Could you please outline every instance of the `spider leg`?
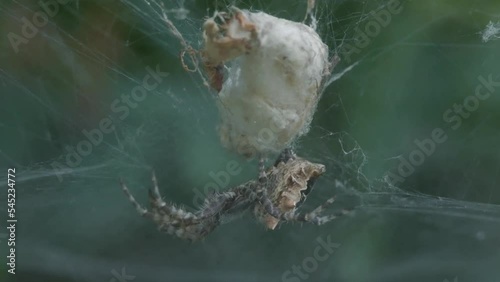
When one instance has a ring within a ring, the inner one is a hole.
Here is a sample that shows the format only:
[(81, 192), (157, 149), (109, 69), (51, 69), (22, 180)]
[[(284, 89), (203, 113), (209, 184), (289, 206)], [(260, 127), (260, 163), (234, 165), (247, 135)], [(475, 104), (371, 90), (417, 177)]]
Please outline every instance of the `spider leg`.
[(267, 189), (265, 185), (261, 185), (257, 190), (256, 195), (255, 197), (266, 211), (267, 213), (276, 218), (282, 218), (283, 216), (282, 212), (273, 204), (267, 193)]
[(259, 178), (256, 193), (256, 198), (263, 207), (265, 208), (266, 212), (273, 216), (273, 217), (280, 218), (282, 215), (281, 211), (273, 204), (269, 197), (267, 192), (267, 188), (268, 176), (265, 169), (265, 159), (261, 157), (259, 163), (259, 173), (260, 171)]
[(324, 208), (331, 204), (335, 201), (335, 197), (329, 199), (324, 203), (312, 211), (308, 213), (304, 214), (291, 214), (285, 215), (286, 219), (289, 220), (301, 222), (309, 222), (317, 225), (321, 225), (326, 223), (336, 218), (349, 213), (349, 210), (343, 210), (334, 214), (330, 215), (326, 215), (322, 216), (321, 214)]
[(263, 184), (263, 183), (267, 182), (267, 175), (265, 166), (266, 158), (262, 156), (259, 159), (259, 183)]
[[(276, 218), (283, 219), (285, 219), (283, 213), (279, 210), (277, 206), (275, 206), (269, 197), (267, 193), (267, 188), (263, 185), (258, 185), (257, 190), (255, 193), (252, 197), (252, 198), (257, 200), (262, 207), (266, 210), (266, 212)], [(254, 193), (253, 190), (252, 193)]]
[(198, 219), (202, 219), (214, 216), (218, 214), (221, 214), (235, 206), (237, 203), (236, 201), (239, 196), (237, 192), (231, 191), (227, 191), (229, 192), (217, 193), (209, 197), (205, 200), (204, 206), (200, 209)]
[(126, 185), (124, 183), (122, 179), (120, 179), (120, 181), (122, 189), (124, 192), (128, 197), (130, 202), (133, 204), (137, 211), (140, 215), (146, 217), (151, 218), (153, 217), (151, 213), (146, 209), (141, 206), (136, 200), (130, 192)]
[(149, 189), (148, 191), (150, 202), (150, 204), (154, 207), (161, 209), (167, 209), (164, 211), (168, 212), (172, 212), (172, 211), (168, 205), (164, 202), (161, 195), (159, 191), (157, 179), (154, 171), (153, 170), (152, 175), (153, 189)]
[(150, 201), (150, 204), (153, 208), (153, 210), (157, 210), (157, 213), (168, 215), (175, 219), (184, 221), (188, 221), (193, 224), (200, 220), (202, 220), (192, 213), (181, 208), (176, 208), (173, 204), (168, 204), (163, 200), (159, 190), (158, 182), (154, 171), (153, 170), (152, 175), (153, 188), (148, 190), (149, 197)]
[(319, 225), (323, 224), (336, 218), (336, 215), (322, 216), (320, 216), (320, 215), (324, 209), (335, 201), (335, 197), (329, 199), (325, 202), (312, 211), (308, 213), (302, 215), (300, 214), (299, 213), (295, 220), (306, 222), (310, 222)]
[(202, 239), (214, 230), (220, 223), (220, 215), (222, 214), (239, 202), (241, 194), (236, 191), (231, 191), (214, 195), (205, 201), (205, 206), (196, 214), (163, 201), (162, 197), (159, 191), (157, 179), (153, 171), (152, 177), (153, 187), (148, 190), (151, 208), (150, 212), (141, 206), (132, 195), (124, 183), (120, 179), (122, 189), (129, 198), (130, 202), (134, 205), (138, 213), (153, 220), (157, 225), (159, 230), (178, 237), (192, 241), (196, 241)]
[(276, 160), (274, 164), (275, 168), (280, 162), (286, 163), (290, 160), (296, 159), (296, 155), (295, 154), (291, 148), (285, 148), (280, 154)]
[(163, 200), (159, 190), (158, 187), (158, 180), (156, 179), (156, 175), (154, 171), (153, 170), (151, 177), (151, 179), (153, 183), (153, 189), (149, 189), (148, 191), (149, 197), (149, 201), (152, 207), (156, 209), (163, 210), (163, 212), (168, 214), (171, 213), (175, 212), (175, 208), (171, 205), (167, 205)]

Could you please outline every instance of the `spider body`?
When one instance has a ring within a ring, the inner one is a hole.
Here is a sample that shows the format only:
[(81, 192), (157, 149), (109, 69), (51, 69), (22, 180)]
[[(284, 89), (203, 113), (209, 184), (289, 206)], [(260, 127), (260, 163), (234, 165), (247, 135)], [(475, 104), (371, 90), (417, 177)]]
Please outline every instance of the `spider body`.
[(296, 211), (311, 190), (315, 180), (325, 171), (325, 167), (321, 164), (312, 163), (296, 156), (286, 149), (271, 168), (262, 172), (258, 180), (252, 180), (221, 193), (216, 193), (206, 198), (204, 204), (197, 212), (191, 212), (163, 201), (159, 191), (156, 178), (153, 173), (153, 189), (149, 189), (150, 207), (149, 211), (142, 207), (131, 194), (122, 181), (122, 189), (129, 198), (130, 202), (134, 205), (139, 214), (154, 221), (159, 230), (178, 237), (192, 241), (196, 241), (203, 238), (214, 230), (221, 223), (224, 216), (231, 215), (243, 211), (251, 209), (255, 217), (269, 229), (274, 229), (280, 221), (310, 222), (319, 225), (334, 219), (337, 215), (322, 216), (321, 212), (325, 206), (334, 202), (333, 197), (311, 212), (302, 214)]

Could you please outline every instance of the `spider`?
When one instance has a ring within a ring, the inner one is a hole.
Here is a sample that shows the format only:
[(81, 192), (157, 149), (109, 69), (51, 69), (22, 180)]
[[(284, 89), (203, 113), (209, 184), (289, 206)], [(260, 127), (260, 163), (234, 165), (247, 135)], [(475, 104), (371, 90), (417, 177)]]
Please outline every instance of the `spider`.
[(153, 189), (149, 189), (150, 210), (143, 208), (132, 195), (126, 185), (121, 180), (121, 187), (140, 215), (154, 221), (157, 225), (159, 230), (189, 241), (198, 241), (206, 236), (222, 223), (223, 216), (232, 215), (252, 208), (254, 216), (268, 228), (274, 230), (280, 221), (303, 222), (309, 222), (317, 225), (321, 225), (332, 220), (338, 216), (347, 213), (344, 211), (330, 215), (320, 215), (324, 208), (334, 202), (334, 196), (312, 211), (307, 213), (297, 213), (297, 209), (305, 200), (312, 188), (316, 179), (325, 172), (325, 165), (312, 163), (295, 155), (291, 150), (286, 149), (279, 156), (273, 166), (266, 170), (262, 168), (258, 180), (252, 180), (221, 193), (215, 193), (206, 198), (202, 207), (197, 212), (192, 212), (165, 202), (160, 195), (157, 181), (154, 171), (152, 177)]

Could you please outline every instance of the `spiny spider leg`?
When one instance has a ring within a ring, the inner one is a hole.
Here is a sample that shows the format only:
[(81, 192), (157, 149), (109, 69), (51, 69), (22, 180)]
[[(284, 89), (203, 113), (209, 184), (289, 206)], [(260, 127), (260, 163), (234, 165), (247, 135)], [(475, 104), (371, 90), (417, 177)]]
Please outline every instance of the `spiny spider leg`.
[[(184, 224), (197, 224), (207, 217), (200, 217), (193, 213), (185, 210), (181, 208), (177, 208), (174, 206), (163, 201), (162, 197), (159, 191), (159, 187), (157, 179), (154, 171), (153, 170), (152, 175), (153, 188), (148, 190), (149, 196), (152, 207), (156, 208), (162, 211), (166, 214), (171, 216), (175, 216), (179, 217)], [(177, 225), (179, 220), (173, 221)]]
[(284, 214), (279, 210), (279, 208), (274, 205), (270, 199), (267, 193), (266, 187), (264, 186), (257, 190), (257, 194), (256, 197), (261, 205), (263, 206), (267, 213), (274, 217), (279, 219), (283, 218)]
[(267, 183), (267, 175), (265, 166), (266, 158), (261, 156), (259, 159), (259, 183), (264, 184), (266, 181)]
[[(273, 204), (268, 195), (267, 190), (267, 186), (268, 178), (265, 167), (265, 158), (261, 157), (259, 160), (259, 176), (258, 183), (261, 184), (257, 186), (256, 194), (256, 198), (260, 203), (264, 207), (268, 213), (274, 217), (279, 218), (283, 215), (282, 214), (277, 207)], [(282, 152), (278, 159), (280, 159), (283, 152)], [(277, 160), (276, 163), (280, 163)]]
[[(320, 216), (320, 215), (325, 207), (331, 204), (335, 201), (335, 197), (328, 199), (326, 202), (319, 206), (311, 212), (305, 214), (303, 218), (305, 222), (306, 221), (311, 222), (317, 225), (321, 225), (338, 217), (334, 214), (326, 216)], [(299, 218), (302, 219), (302, 217)]]
[(146, 209), (141, 206), (136, 200), (130, 192), (127, 187), (124, 183), (122, 179), (120, 179), (120, 181), (122, 189), (124, 192), (128, 197), (130, 201), (134, 206), (139, 214), (142, 216), (150, 218), (153, 218), (153, 215)]
[(273, 204), (268, 195), (268, 188), (266, 184), (268, 181), (268, 177), (265, 168), (265, 159), (261, 158), (259, 162), (259, 177), (258, 181), (259, 185), (257, 187), (256, 194), (256, 198), (265, 209), (270, 214), (274, 217), (279, 218), (281, 217), (281, 213), (277, 207)]
[(323, 210), (325, 208), (330, 205), (334, 202), (336, 198), (334, 197), (332, 197), (319, 206), (311, 212), (307, 213), (311, 216), (316, 216), (320, 214)]
[(285, 148), (280, 154), (274, 164), (275, 167), (281, 162), (285, 163), (289, 161), (290, 160), (296, 159), (296, 155), (295, 154), (291, 148)]
[(152, 189), (148, 189), (148, 192), (151, 205), (158, 208), (163, 209), (168, 213), (171, 213), (172, 211), (171, 207), (166, 204), (163, 200), (161, 195), (159, 191), (157, 179), (154, 170), (152, 173), (152, 177), (153, 187)]
[(324, 208), (331, 204), (335, 201), (335, 197), (332, 197), (312, 211), (308, 213), (302, 214), (295, 214), (286, 216), (288, 220), (292, 220), (302, 222), (309, 222), (317, 225), (321, 225), (326, 223), (336, 218), (344, 215), (350, 212), (347, 210), (343, 210), (339, 212), (335, 213), (331, 215), (321, 216), (320, 215)]
[(200, 209), (196, 214), (174, 206), (163, 201), (158, 186), (156, 177), (153, 171), (152, 179), (153, 188), (148, 190), (150, 200), (151, 212), (144, 208), (137, 202), (121, 179), (120, 180), (122, 189), (128, 197), (130, 201), (135, 207), (138, 213), (143, 216), (152, 219), (157, 225), (159, 230), (178, 237), (184, 239), (195, 241), (204, 237), (214, 230), (220, 223), (219, 216), (238, 203), (241, 192), (245, 187), (238, 187), (231, 191), (218, 194), (208, 200), (205, 201), (205, 206)]
[[(281, 162), (285, 163), (292, 159), (294, 159), (297, 157), (291, 148), (286, 148), (280, 153), (273, 166), (275, 167)], [(259, 183), (263, 183), (267, 181), (267, 176), (265, 166), (266, 158), (262, 155), (259, 159)]]
[(166, 203), (162, 201), (162, 199), (161, 195), (159, 191), (157, 179), (155, 173), (155, 171), (152, 171), (152, 175), (153, 189), (152, 191), (155, 198), (161, 203), (162, 203), (161, 206), (165, 206), (166, 204)]
[(229, 191), (228, 192), (218, 193), (209, 198), (205, 199), (204, 205), (199, 212), (198, 219), (201, 220), (221, 213), (229, 209), (236, 204), (237, 199), (239, 195), (238, 196), (237, 192)]

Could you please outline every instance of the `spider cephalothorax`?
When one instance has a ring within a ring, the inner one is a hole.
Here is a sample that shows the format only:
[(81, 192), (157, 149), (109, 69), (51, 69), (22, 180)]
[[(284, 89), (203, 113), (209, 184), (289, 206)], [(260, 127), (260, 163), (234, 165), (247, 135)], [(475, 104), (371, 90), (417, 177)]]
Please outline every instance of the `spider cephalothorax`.
[[(266, 172), (267, 184), (271, 184), (271, 186), (266, 187), (268, 196), (274, 207), (276, 207), (280, 214), (292, 214), (304, 200), (312, 188), (314, 182), (319, 176), (325, 172), (325, 166), (321, 164), (316, 164), (295, 156), (289, 156), (287, 161), (279, 161)], [(270, 229), (274, 229), (281, 219), (273, 216), (267, 211), (265, 206), (261, 204), (256, 204), (254, 210), (255, 215)]]
[(203, 238), (215, 229), (221, 222), (222, 217), (252, 208), (256, 217), (270, 229), (274, 229), (280, 221), (286, 221), (309, 222), (320, 225), (333, 219), (340, 214), (323, 216), (321, 212), (326, 205), (333, 203), (333, 197), (311, 212), (303, 214), (297, 213), (297, 209), (311, 190), (315, 180), (325, 171), (325, 167), (320, 164), (312, 163), (296, 156), (289, 150), (285, 150), (271, 168), (262, 171), (259, 179), (250, 181), (221, 193), (216, 193), (206, 198), (202, 208), (195, 212), (190, 212), (163, 201), (159, 192), (156, 178), (153, 173), (153, 188), (149, 192), (151, 209), (147, 210), (140, 205), (130, 193), (127, 187), (122, 183), (122, 188), (139, 213), (143, 216), (152, 219), (158, 226), (159, 230), (183, 239), (194, 241)]

